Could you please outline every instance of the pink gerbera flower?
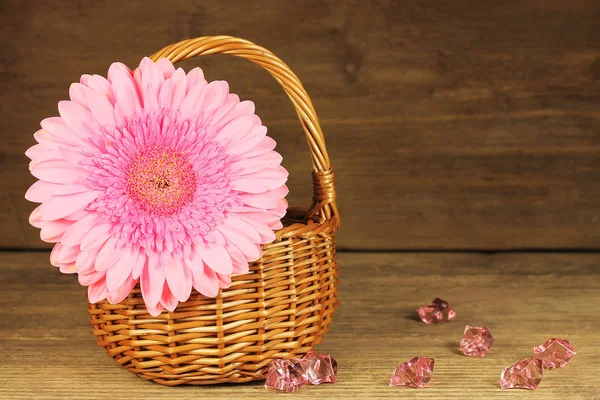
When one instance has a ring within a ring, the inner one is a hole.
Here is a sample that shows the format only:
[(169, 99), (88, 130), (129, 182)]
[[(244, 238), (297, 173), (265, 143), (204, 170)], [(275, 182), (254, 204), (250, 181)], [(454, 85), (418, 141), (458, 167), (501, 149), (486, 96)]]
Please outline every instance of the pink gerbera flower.
[(30, 223), (41, 229), (41, 239), (55, 244), (50, 260), (63, 273), (77, 273), (80, 283), (88, 288), (89, 301), (95, 303), (105, 298), (112, 303), (122, 302), (139, 280), (146, 307), (152, 315), (157, 315), (165, 308), (170, 311), (189, 298), (192, 288), (207, 296), (214, 296), (231, 282), (231, 275), (248, 272), (248, 263), (261, 257), (261, 245), (275, 240), (274, 230), (282, 227), (280, 220), (286, 211), (287, 172), (281, 165), (282, 158), (274, 149), (275, 141), (267, 136), (250, 100), (241, 102), (224, 81), (207, 82), (198, 67), (187, 74), (165, 58), (155, 63), (146, 57), (134, 73), (121, 63), (112, 63), (107, 77), (85, 75), (70, 88), (70, 101), (61, 101), (58, 106), (60, 117), (44, 119), (34, 136), (38, 143), (27, 151), (32, 174), (39, 179), (26, 193), (26, 199), (41, 204), (31, 214)]

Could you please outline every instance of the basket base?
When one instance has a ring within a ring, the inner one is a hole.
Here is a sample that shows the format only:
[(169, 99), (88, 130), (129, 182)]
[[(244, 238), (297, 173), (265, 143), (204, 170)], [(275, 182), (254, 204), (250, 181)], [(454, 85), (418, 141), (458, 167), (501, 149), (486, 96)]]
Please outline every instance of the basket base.
[[(244, 371), (234, 370), (227, 373), (215, 373), (214, 367), (209, 367), (204, 370), (198, 370), (193, 372), (181, 374), (176, 374), (163, 368), (145, 369), (136, 368), (131, 362), (122, 366), (132, 373), (143, 379), (151, 381), (167, 386), (192, 385), (209, 385), (233, 383), (246, 383), (256, 381), (265, 381), (271, 359), (267, 359), (265, 363), (260, 363), (261, 367), (254, 371)], [(294, 357), (301, 357), (306, 353), (313, 350), (313, 347), (309, 347), (300, 352), (296, 352)], [(280, 358), (275, 356), (273, 359)]]

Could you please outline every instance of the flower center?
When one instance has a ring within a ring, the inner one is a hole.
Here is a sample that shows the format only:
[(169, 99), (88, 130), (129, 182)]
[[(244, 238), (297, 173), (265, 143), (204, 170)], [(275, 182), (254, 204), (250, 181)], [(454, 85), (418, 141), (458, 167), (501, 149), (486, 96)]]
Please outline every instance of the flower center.
[(192, 166), (183, 153), (175, 151), (171, 149), (154, 146), (138, 152), (125, 169), (126, 181), (126, 190), (135, 205), (151, 215), (166, 216), (176, 213), (186, 204), (192, 201), (197, 188), (197, 179)]

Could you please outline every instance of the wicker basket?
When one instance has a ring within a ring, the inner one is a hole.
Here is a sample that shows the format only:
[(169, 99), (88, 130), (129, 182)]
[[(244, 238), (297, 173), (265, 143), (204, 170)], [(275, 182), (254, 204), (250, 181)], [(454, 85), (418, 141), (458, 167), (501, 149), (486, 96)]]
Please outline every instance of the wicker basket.
[(208, 298), (194, 291), (188, 301), (179, 304), (175, 312), (164, 312), (157, 317), (150, 316), (145, 309), (139, 286), (121, 303), (112, 305), (105, 301), (89, 305), (91, 324), (99, 343), (116, 362), (142, 378), (171, 386), (183, 384), (210, 384), (226, 382), (244, 382), (263, 379), (271, 360), (302, 355), (319, 343), (329, 327), (337, 304), (338, 274), (334, 238), (339, 222), (332, 171), (323, 136), (314, 108), (300, 81), (287, 65), (269, 51), (246, 40), (224, 36), (216, 36), (186, 40), (166, 47), (152, 56), (153, 61), (165, 57), (174, 62), (202, 55), (229, 54), (247, 59), (263, 67), (280, 83), (295, 107), (308, 141), (313, 169), (313, 203), (309, 211), (290, 207), (284, 221), (284, 228), (276, 232), (276, 241), (263, 246), (263, 258), (251, 264), (249, 273), (233, 277), (231, 287), (221, 291), (216, 298)]

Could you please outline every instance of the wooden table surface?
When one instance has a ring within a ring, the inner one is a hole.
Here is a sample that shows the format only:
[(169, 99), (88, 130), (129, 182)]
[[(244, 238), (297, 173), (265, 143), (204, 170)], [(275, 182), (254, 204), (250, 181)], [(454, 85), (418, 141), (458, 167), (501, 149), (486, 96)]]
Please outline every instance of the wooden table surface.
[[(551, 253), (340, 253), (339, 258), (341, 271), (340, 304), (332, 328), (318, 349), (332, 354), (339, 362), (339, 380), (337, 384), (303, 388), (288, 398), (321, 399), (528, 399), (600, 399), (600, 254)], [(0, 319), (0, 352), (5, 360), (0, 365), (0, 399), (211, 399), (284, 398), (282, 394), (265, 390), (260, 383), (203, 387), (165, 387), (142, 380), (120, 368), (97, 347), (88, 322), (84, 288), (78, 285), (74, 276), (62, 275), (48, 265), (48, 252), (0, 253)], [(502, 391), (498, 386), (501, 369), (531, 354), (531, 348), (550, 337), (562, 337), (571, 340), (578, 353), (566, 368), (549, 371), (539, 388), (534, 392), (519, 390)], [(387, 386), (394, 366), (414, 356), (435, 357), (436, 365), (432, 386), (422, 390)], [(488, 326), (495, 337), (495, 343), (485, 360), (461, 356), (457, 349), (465, 324)], [(437, 296), (447, 299), (457, 311), (458, 317), (447, 324), (428, 326), (415, 319), (415, 308)]]

